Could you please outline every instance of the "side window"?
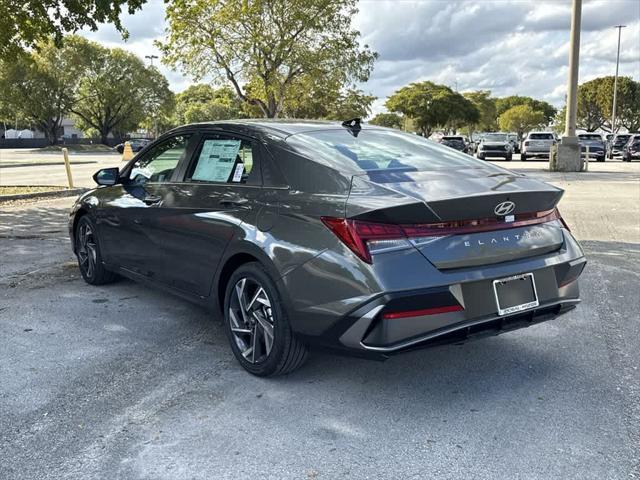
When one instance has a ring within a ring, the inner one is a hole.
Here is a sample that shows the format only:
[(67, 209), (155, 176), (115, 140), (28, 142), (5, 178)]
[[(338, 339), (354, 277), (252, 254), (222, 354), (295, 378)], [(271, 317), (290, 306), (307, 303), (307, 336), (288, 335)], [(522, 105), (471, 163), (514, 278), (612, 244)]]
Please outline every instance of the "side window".
[(196, 153), (195, 160), (188, 171), (187, 180), (194, 182), (260, 184), (260, 174), (254, 163), (254, 157), (255, 147), (253, 142), (243, 139), (224, 136), (206, 136)]
[(149, 182), (161, 183), (170, 181), (173, 172), (177, 167), (179, 163), (186, 155), (188, 141), (191, 136), (190, 134), (176, 136), (169, 139), (155, 147), (143, 157), (134, 164), (129, 176), (130, 180), (136, 184), (143, 184)]

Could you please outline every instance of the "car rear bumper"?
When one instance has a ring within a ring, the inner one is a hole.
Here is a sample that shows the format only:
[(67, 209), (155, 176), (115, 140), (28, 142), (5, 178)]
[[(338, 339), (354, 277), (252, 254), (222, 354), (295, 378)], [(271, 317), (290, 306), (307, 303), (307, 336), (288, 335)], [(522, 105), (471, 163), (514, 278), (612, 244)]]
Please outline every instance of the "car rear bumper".
[[(308, 338), (308, 342), (319, 344), (325, 347), (364, 357), (383, 359), (393, 354), (415, 349), (451, 343), (456, 343), (489, 335), (495, 335), (553, 319), (573, 309), (580, 302), (578, 280), (586, 263), (584, 256), (571, 261), (546, 267), (533, 271), (539, 303), (537, 307), (508, 315), (499, 315), (497, 303), (493, 288), (493, 278), (454, 284), (448, 286), (398, 292), (384, 293), (366, 301), (336, 322), (326, 331), (320, 335)], [(386, 318), (385, 311), (423, 311), (443, 305), (460, 305), (462, 310), (397, 318)]]
[(502, 151), (480, 150), (482, 151), (478, 151), (478, 155), (480, 155), (486, 157), (507, 157), (512, 155), (512, 153), (510, 152)]

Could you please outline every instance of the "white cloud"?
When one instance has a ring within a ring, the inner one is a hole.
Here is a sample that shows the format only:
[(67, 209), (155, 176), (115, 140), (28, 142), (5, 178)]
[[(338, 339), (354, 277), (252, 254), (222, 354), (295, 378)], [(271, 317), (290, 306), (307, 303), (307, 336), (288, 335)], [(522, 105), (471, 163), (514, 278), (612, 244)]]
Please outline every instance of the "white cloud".
[[(490, 89), (497, 96), (516, 94), (533, 96), (561, 106), (565, 97), (571, 1), (567, 0), (451, 0), (361, 0), (353, 25), (361, 32), (362, 41), (380, 54), (370, 80), (359, 87), (379, 97), (374, 106), (374, 112), (384, 111), (384, 98), (399, 88), (414, 81), (430, 80), (456, 87), (460, 90)], [(640, 0), (594, 0), (583, 2), (580, 81), (614, 73), (617, 38), (616, 24), (627, 24), (622, 36), (620, 74), (640, 79)], [(161, 55), (152, 41), (164, 38), (164, 4), (162, 0), (150, 0), (139, 13), (123, 16), (123, 22), (131, 35), (125, 43), (113, 26), (103, 26), (96, 32), (82, 32), (86, 37), (109, 46), (117, 46), (130, 50), (144, 59), (144, 55)], [(187, 78), (160, 65), (174, 91), (181, 91), (192, 82)]]

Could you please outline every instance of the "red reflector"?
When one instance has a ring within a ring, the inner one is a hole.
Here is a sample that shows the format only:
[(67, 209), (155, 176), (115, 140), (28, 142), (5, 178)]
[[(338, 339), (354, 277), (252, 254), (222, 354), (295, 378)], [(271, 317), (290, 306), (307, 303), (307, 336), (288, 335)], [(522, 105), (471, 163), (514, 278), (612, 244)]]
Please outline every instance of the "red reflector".
[(454, 312), (463, 310), (463, 307), (459, 305), (451, 305), (445, 306), (417, 310), (397, 312), (389, 312), (383, 314), (383, 319), (395, 319), (420, 316), (440, 314)]

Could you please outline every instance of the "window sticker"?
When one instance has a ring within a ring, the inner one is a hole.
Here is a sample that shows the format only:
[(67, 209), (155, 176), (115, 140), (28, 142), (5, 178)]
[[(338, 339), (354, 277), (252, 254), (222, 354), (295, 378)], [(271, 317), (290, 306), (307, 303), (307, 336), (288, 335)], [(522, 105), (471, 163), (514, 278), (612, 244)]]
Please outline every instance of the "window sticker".
[(232, 172), (241, 144), (241, 140), (229, 140), (211, 139), (204, 142), (195, 170), (192, 176), (192, 180), (219, 182), (227, 182)]
[(242, 176), (244, 169), (244, 164), (239, 162), (236, 166), (232, 181), (235, 182), (240, 182), (242, 178)]

